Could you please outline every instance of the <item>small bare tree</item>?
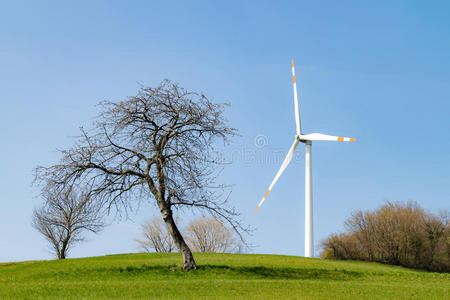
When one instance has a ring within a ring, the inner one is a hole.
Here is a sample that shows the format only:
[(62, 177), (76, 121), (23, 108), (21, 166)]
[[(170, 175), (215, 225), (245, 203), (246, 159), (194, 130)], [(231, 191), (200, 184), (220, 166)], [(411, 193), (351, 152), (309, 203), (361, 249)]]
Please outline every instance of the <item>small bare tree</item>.
[(87, 184), (92, 186), (92, 198), (109, 208), (114, 207), (119, 211), (130, 209), (136, 199), (152, 199), (157, 204), (168, 231), (182, 255), (185, 269), (196, 269), (195, 261), (190, 250), (178, 228), (173, 217), (173, 210), (188, 207), (202, 210), (226, 221), (238, 232), (245, 229), (240, 225), (237, 212), (227, 205), (228, 197), (224, 186), (216, 183), (220, 155), (216, 151), (214, 146), (217, 141), (228, 142), (229, 138), (235, 134), (235, 129), (228, 126), (223, 114), (224, 104), (215, 104), (208, 100), (204, 95), (188, 91), (165, 79), (157, 88), (142, 88), (137, 95), (119, 103), (105, 101), (101, 104), (104, 110), (98, 117), (94, 127), (88, 131), (84, 130), (73, 148), (61, 151), (62, 157), (60, 163), (49, 167), (37, 167), (36, 172), (36, 180), (58, 186), (59, 189), (79, 184)]
[(96, 203), (91, 200), (88, 193), (78, 193), (70, 189), (62, 192), (52, 191), (47, 191), (44, 195), (45, 201), (42, 207), (34, 210), (32, 222), (33, 227), (41, 233), (51, 245), (52, 250), (54, 251), (58, 259), (65, 259), (69, 251), (75, 244), (84, 240), (83, 234), (87, 231), (98, 233), (104, 226), (102, 219), (101, 207)]
[(156, 251), (154, 252), (173, 252), (176, 248), (174, 243), (172, 237), (168, 234), (167, 229), (163, 223), (162, 218), (154, 216), (149, 220), (145, 222), (141, 225), (141, 238), (136, 240), (140, 247), (148, 252)]
[(186, 228), (186, 238), (188, 243), (193, 250), (197, 252), (219, 252), (223, 253), (228, 252), (240, 252), (241, 248), (241, 243), (240, 239), (236, 238), (233, 229), (226, 227), (223, 222), (220, 221), (213, 217), (209, 216), (210, 217), (202, 217), (192, 220)]

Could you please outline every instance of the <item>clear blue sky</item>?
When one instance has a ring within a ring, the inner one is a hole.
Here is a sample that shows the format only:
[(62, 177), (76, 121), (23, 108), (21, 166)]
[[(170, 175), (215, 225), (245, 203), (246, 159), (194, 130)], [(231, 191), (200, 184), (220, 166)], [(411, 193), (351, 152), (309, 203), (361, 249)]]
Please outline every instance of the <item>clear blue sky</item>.
[[(415, 200), (431, 212), (450, 207), (450, 2), (446, 1), (300, 1), (220, 1), (162, 2), (142, 1), (1, 1), (0, 6), (0, 191), (0, 261), (50, 258), (45, 241), (30, 226), (31, 210), (40, 203), (37, 190), (31, 186), (33, 167), (56, 163), (59, 157), (56, 150), (70, 147), (80, 125), (88, 127), (98, 111), (95, 104), (104, 99), (119, 100), (136, 93), (140, 83), (154, 87), (164, 78), (168, 78), (191, 90), (202, 91), (216, 101), (227, 101), (232, 104), (227, 113), (231, 125), (239, 129), (241, 134), (227, 150), (227, 156), (232, 162), (222, 176), (222, 181), (235, 184), (231, 199), (240, 211), (245, 222), (257, 229), (248, 240), (257, 246), (253, 252), (303, 255), (304, 207), (304, 147), (300, 145), (296, 158), (274, 188), (258, 214), (254, 215), (253, 211), (270, 183), (295, 134), (290, 66), (291, 59), (295, 59), (303, 130), (307, 132), (319, 132), (358, 138), (356, 143), (317, 142), (313, 145), (314, 218), (316, 243), (329, 234), (343, 230), (343, 222), (354, 210), (376, 208), (387, 200)], [(73, 249), (71, 256), (86, 256), (136, 251), (137, 226), (146, 218), (158, 212), (154, 205), (144, 203), (130, 218), (117, 221), (98, 236), (89, 235), (89, 241)], [(261, 149), (254, 146), (254, 137), (263, 134), (269, 143)]]

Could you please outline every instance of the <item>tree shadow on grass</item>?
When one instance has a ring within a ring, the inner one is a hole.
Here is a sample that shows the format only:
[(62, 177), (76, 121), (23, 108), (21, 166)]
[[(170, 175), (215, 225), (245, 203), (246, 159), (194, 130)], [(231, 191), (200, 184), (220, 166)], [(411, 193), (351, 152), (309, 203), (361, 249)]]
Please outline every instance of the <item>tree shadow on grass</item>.
[(79, 268), (75, 267), (70, 270), (53, 270), (50, 268), (43, 272), (32, 274), (26, 277), (34, 277), (40, 280), (52, 279), (54, 280), (91, 279), (106, 280), (115, 277), (123, 278), (126, 277), (144, 277), (150, 280), (167, 279), (228, 279), (238, 279), (242, 280), (249, 279), (288, 280), (292, 279), (297, 280), (335, 280), (340, 281), (351, 280), (363, 276), (363, 273), (341, 269), (302, 268), (282, 267), (246, 266), (210, 265), (200, 265), (197, 270), (185, 271), (178, 265), (148, 265), (144, 264), (140, 266), (112, 267), (89, 267), (83, 266)]
[(183, 271), (180, 267), (175, 265), (165, 266), (149, 266), (145, 264), (141, 266), (129, 266), (125, 268), (118, 268), (111, 271), (129, 275), (145, 274), (152, 275), (150, 274), (158, 275), (190, 277), (195, 278), (199, 277), (220, 278), (260, 279), (313, 279), (336, 280), (348, 280), (360, 277), (364, 274), (360, 272), (336, 269), (304, 268), (292, 268), (286, 267), (282, 268), (258, 266), (238, 266), (216, 265), (200, 265), (196, 271)]

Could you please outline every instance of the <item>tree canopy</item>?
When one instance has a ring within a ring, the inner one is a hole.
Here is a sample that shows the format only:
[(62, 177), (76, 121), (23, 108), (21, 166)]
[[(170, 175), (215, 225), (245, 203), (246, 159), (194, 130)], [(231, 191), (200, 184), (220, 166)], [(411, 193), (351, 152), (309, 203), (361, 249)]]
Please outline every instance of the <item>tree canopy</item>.
[(156, 88), (142, 87), (137, 95), (117, 103), (105, 101), (100, 104), (103, 111), (97, 117), (93, 127), (88, 130), (82, 129), (72, 148), (60, 151), (62, 156), (59, 163), (48, 167), (37, 167), (36, 178), (43, 186), (44, 190), (50, 187), (62, 190), (69, 186), (86, 185), (91, 187), (91, 197), (109, 209), (114, 208), (118, 211), (126, 211), (134, 206), (136, 201), (153, 199), (157, 205), (168, 229), (183, 257), (185, 269), (195, 269), (196, 265), (190, 250), (177, 227), (172, 214), (173, 209), (188, 207), (202, 210), (228, 222), (238, 232), (246, 231), (238, 219), (239, 213), (227, 204), (228, 199), (227, 186), (216, 182), (221, 163), (219, 153), (214, 146), (219, 142), (227, 143), (236, 133), (235, 129), (228, 126), (223, 114), (226, 103), (213, 103), (203, 94), (189, 91), (168, 80), (164, 80)]

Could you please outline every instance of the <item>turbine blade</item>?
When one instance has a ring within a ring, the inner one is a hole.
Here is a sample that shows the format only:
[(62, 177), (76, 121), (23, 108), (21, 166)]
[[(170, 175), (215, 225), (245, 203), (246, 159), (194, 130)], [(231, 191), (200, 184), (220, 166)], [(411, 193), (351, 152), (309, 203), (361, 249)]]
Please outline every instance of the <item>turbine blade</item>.
[(357, 139), (345, 137), (341, 137), (328, 135), (317, 133), (311, 133), (313, 134), (300, 135), (300, 139), (302, 140), (317, 141), (354, 141)]
[(281, 175), (289, 164), (292, 159), (294, 152), (297, 147), (299, 143), (299, 139), (297, 138), (296, 138), (282, 164), (271, 184), (260, 202), (254, 212), (256, 213), (273, 187), (278, 180)]
[(293, 83), (294, 99), (295, 117), (296, 125), (296, 129), (297, 135), (301, 135), (301, 126), (299, 110), (298, 99), (297, 91), (295, 73), (294, 62), (292, 59), (292, 69)]

